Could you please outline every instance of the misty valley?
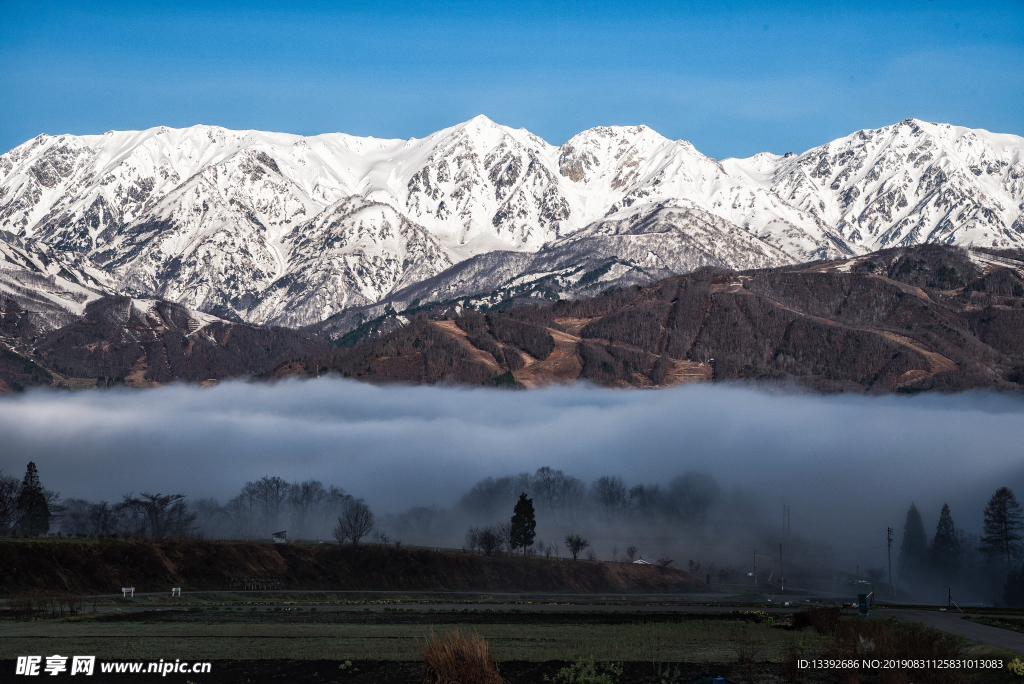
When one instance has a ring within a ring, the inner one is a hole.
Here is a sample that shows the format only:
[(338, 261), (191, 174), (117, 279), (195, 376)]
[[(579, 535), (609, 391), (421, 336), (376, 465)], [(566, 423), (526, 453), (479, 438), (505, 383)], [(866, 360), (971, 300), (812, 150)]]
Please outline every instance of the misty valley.
[[(160, 661), (171, 650), (212, 667), (204, 682), (281, 678), (298, 681), (413, 682), (455, 669), (460, 681), (690, 682), (717, 676), (732, 682), (847, 681), (849, 674), (803, 668), (802, 662), (866, 659), (863, 682), (888, 675), (869, 658), (879, 645), (909, 662), (922, 658), (988, 663), (1009, 675), (1024, 614), (1017, 446), (1024, 408), (1014, 396), (988, 395), (845, 397), (693, 385), (646, 394), (588, 387), (522, 392), (486, 389), (381, 387), (329, 377), (318, 380), (79, 393), (30, 393), (9, 401), (0, 423), (9, 440), (1, 480), (0, 662), (40, 649), (94, 654), (109, 667)], [(869, 457), (882, 443), (902, 462), (887, 484), (875, 477), (888, 462)], [(930, 681), (968, 681), (993, 671), (942, 672)], [(958, 456), (971, 447), (992, 455), (968, 464)], [(64, 415), (63, 423), (40, 431), (38, 416)], [(934, 676), (927, 667), (900, 666), (905, 676)], [(904, 439), (930, 430), (933, 442)], [(11, 460), (33, 459), (22, 473)], [(170, 671), (168, 681), (196, 681)], [(893, 426), (915, 424), (903, 437)], [(869, 490), (848, 487), (862, 478)]]

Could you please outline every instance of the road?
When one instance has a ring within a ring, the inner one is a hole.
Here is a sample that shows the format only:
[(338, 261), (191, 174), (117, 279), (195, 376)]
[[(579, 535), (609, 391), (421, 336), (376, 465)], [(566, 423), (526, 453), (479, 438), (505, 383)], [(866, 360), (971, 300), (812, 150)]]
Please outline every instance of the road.
[(891, 609), (876, 609), (871, 612), (878, 615), (889, 615), (928, 626), (952, 634), (997, 647), (1024, 656), (1024, 633), (980, 624), (963, 619), (963, 615), (956, 613), (921, 610)]

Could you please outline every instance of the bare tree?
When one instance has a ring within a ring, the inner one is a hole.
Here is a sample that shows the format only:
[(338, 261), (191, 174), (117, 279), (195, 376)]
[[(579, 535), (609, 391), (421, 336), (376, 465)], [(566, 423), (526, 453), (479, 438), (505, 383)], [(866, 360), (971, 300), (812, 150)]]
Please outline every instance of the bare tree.
[(498, 541), (498, 551), (511, 551), (511, 526), (510, 522), (502, 522), (495, 526), (494, 528)]
[(84, 536), (89, 534), (90, 530), (90, 517), (89, 515), (92, 504), (87, 500), (76, 498), (69, 498), (64, 503), (64, 511), (59, 523), (61, 531), (68, 536)]
[(674, 515), (687, 519), (706, 522), (708, 511), (717, 504), (721, 496), (721, 488), (712, 476), (691, 471), (681, 476), (673, 479), (669, 486), (669, 497)]
[(255, 525), (256, 504), (252, 491), (247, 485), (239, 495), (230, 500), (225, 506), (226, 511), (234, 529), (234, 533), (238, 538), (247, 539), (256, 536)]
[(115, 507), (113, 507), (105, 501), (90, 505), (89, 518), (90, 534), (97, 537), (114, 535), (119, 527), (120, 520)]
[(291, 484), (288, 489), (287, 499), (291, 509), (293, 523), (297, 537), (304, 537), (308, 534), (312, 519), (316, 517), (319, 509), (328, 498), (328, 493), (321, 482), (310, 479), (303, 482)]
[(638, 547), (634, 545), (630, 545), (626, 547), (625, 553), (630, 563), (634, 562), (636, 558), (638, 551)]
[(374, 523), (374, 516), (371, 509), (360, 499), (352, 501), (338, 518), (338, 524), (334, 529), (333, 533), (339, 544), (348, 539), (353, 545), (357, 545), (360, 539), (366, 536), (372, 531)]
[(486, 527), (480, 531), (478, 541), (481, 549), (485, 555), (490, 556), (494, 554), (500, 547), (500, 539), (494, 527)]
[(467, 530), (464, 540), (465, 546), (469, 551), (474, 551), (480, 547), (480, 539), (481, 529), (475, 526), (470, 526)]
[(227, 509), (221, 506), (215, 498), (201, 498), (190, 502), (189, 509), (196, 517), (196, 526), (203, 536), (214, 538), (221, 538), (225, 537), (231, 522), (231, 518)]
[(260, 514), (262, 527), (259, 533), (266, 535), (276, 530), (279, 526), (280, 511), (288, 497), (289, 485), (283, 478), (265, 476), (258, 481), (246, 483), (243, 492), (248, 491)]
[(719, 584), (727, 584), (732, 578), (735, 574), (735, 569), (729, 566), (725, 566), (718, 570), (718, 574)]
[(662, 497), (660, 489), (658, 485), (637, 485), (629, 489), (628, 498), (628, 507), (631, 514), (645, 519), (649, 519), (654, 517)]
[(564, 540), (566, 548), (571, 554), (574, 561), (577, 560), (579, 555), (582, 551), (590, 546), (590, 542), (578, 534), (574, 533), (571, 533), (566, 536)]
[(17, 501), (20, 490), (20, 482), (17, 478), (3, 475), (0, 470), (0, 535), (6, 535), (12, 526), (13, 528)]
[(663, 555), (656, 559), (657, 565), (665, 569), (675, 563), (674, 559), (666, 555)]
[(568, 519), (574, 522), (578, 522), (584, 511), (587, 489), (586, 483), (578, 478), (570, 476), (565, 476), (561, 484), (559, 501), (563, 510), (568, 514)]
[(351, 503), (355, 501), (354, 497), (349, 494), (337, 486), (332, 485), (328, 488), (326, 498), (321, 507), (320, 514), (322, 518), (322, 526), (329, 528), (334, 524), (333, 521), (344, 513)]
[(612, 552), (612, 558), (613, 562), (617, 562), (618, 561), (619, 549), (617, 545), (613, 545), (611, 552)]
[(188, 511), (184, 501), (185, 494), (162, 495), (143, 492), (137, 497), (130, 494), (125, 496), (120, 507), (133, 516), (133, 522), (136, 527), (138, 536), (149, 536), (155, 538), (186, 536), (192, 532), (196, 516)]
[(591, 496), (606, 520), (613, 520), (626, 510), (628, 502), (628, 492), (621, 476), (604, 476), (595, 481), (591, 486)]

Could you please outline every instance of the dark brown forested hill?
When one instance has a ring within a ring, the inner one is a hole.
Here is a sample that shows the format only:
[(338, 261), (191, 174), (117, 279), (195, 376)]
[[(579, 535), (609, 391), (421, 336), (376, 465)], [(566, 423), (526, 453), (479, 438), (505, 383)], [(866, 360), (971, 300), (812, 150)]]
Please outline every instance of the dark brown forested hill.
[(84, 315), (49, 333), (37, 331), (30, 313), (0, 304), (0, 394), (36, 385), (92, 386), (115, 383), (144, 386), (179, 380), (196, 382), (256, 374), (268, 378), (336, 373), (371, 382), (490, 384), (529, 387), (579, 380), (617, 387), (658, 387), (697, 381), (741, 380), (795, 383), (818, 391), (903, 392), (989, 388), (1016, 390), (1024, 386), (1024, 255), (927, 245), (883, 251), (844, 261), (822, 262), (762, 272), (699, 272), (577, 301), (508, 301), (479, 312), (453, 303), (422, 306), (417, 314), (390, 311), (347, 336), (362, 343), (341, 349), (306, 331), (245, 325), (191, 312), (175, 304), (108, 297), (89, 304)]
[(828, 262), (765, 272), (705, 272), (671, 278), (646, 287), (612, 291), (593, 299), (544, 305), (521, 304), (487, 312), (465, 311), (442, 320), (425, 314), (385, 336), (349, 349), (339, 349), (280, 367), (271, 376), (333, 372), (373, 381), (481, 383), (515, 383), (526, 387), (581, 379), (605, 385), (647, 387), (716, 380), (787, 381), (821, 391), (889, 392), (981, 388), (1019, 389), (1024, 381), (1024, 284), (1017, 259), (933, 245), (883, 251), (843, 262)]
[[(326, 350), (327, 343), (314, 335), (291, 329), (262, 327), (226, 321), (209, 316), (195, 318), (196, 314), (176, 304), (161, 301), (149, 302), (120, 297), (106, 297), (90, 303), (81, 317), (52, 332), (8, 337), (22, 343), (18, 352), (0, 345), (0, 394), (35, 386), (101, 387), (119, 384), (144, 387), (180, 380), (198, 382), (260, 373), (275, 368), (288, 359), (305, 357)], [(0, 311), (13, 330), (15, 321), (32, 320), (28, 312)]]

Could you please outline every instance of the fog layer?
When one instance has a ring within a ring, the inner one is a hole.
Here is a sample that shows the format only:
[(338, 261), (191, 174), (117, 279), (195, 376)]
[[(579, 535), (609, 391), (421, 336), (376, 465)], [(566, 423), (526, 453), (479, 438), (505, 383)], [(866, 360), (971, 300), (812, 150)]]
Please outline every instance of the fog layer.
[(244, 482), (269, 474), (296, 481), (313, 478), (342, 487), (383, 513), (419, 505), (449, 507), (479, 479), (552, 467), (591, 482), (602, 475), (622, 475), (627, 484), (665, 481), (688, 470), (712, 474), (727, 491), (743, 490), (771, 515), (790, 505), (793, 534), (873, 548), (883, 544), (886, 526), (901, 530), (911, 500), (922, 511), (926, 528), (933, 530), (943, 502), (949, 502), (958, 526), (979, 532), (983, 505), (997, 486), (1021, 489), (1024, 403), (1019, 397), (986, 394), (868, 397), (770, 393), (737, 386), (697, 385), (654, 391), (607, 390), (581, 386), (523, 392), (431, 387), (380, 387), (337, 379), (266, 384), (231, 382), (208, 388), (177, 386), (149, 390), (73, 393), (34, 392), (0, 401), (0, 470), (20, 478), (29, 459), (37, 463), (43, 485), (68, 497), (115, 501), (128, 491), (182, 492), (191, 497), (232, 498)]

